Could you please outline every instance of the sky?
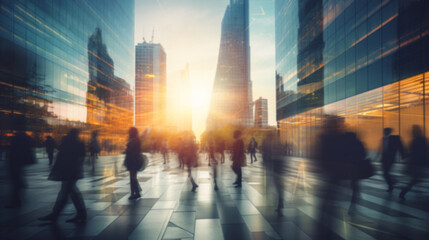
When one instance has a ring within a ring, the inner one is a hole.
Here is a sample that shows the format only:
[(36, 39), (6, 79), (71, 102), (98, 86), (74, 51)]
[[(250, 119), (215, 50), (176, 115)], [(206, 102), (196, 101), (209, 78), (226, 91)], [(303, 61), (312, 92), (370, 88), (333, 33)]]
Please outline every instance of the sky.
[[(173, 119), (176, 97), (175, 88), (176, 90), (180, 81), (180, 72), (189, 63), (192, 106), (193, 129), (197, 137), (205, 131), (205, 122), (207, 117), (216, 70), (221, 34), (221, 22), (229, 0), (135, 0), (135, 44), (142, 42), (144, 37), (148, 42), (153, 38), (154, 43), (161, 43), (167, 55), (167, 117)], [(268, 98), (269, 118), (269, 125), (276, 125), (275, 106), (275, 55), (274, 20), (274, 0), (250, 0), (249, 20), (250, 30), (251, 64), (251, 79), (253, 83), (253, 97), (255, 101), (258, 97)]]

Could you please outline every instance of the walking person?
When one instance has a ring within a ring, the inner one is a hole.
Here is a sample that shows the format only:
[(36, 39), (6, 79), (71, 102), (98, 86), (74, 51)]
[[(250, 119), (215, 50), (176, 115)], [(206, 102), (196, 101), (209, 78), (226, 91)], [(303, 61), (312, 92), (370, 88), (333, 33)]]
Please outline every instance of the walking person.
[(404, 151), (402, 143), (400, 137), (397, 135), (392, 135), (392, 128), (384, 128), (383, 132), (384, 134), (382, 141), (381, 148), (381, 160), (383, 172), (383, 175), (388, 186), (387, 192), (392, 192), (395, 182), (390, 173), (390, 171), (394, 163), (396, 155), (399, 152), (402, 158), (404, 158)]
[(411, 178), (407, 185), (401, 190), (399, 197), (405, 201), (405, 196), (412, 188), (416, 184), (421, 181), (424, 176), (425, 170), (425, 166), (426, 168), (428, 162), (427, 155), (427, 141), (423, 135), (421, 127), (417, 125), (412, 125), (412, 134), (413, 138), (410, 144), (409, 149), (409, 156), (408, 167), (407, 171)]
[(49, 166), (51, 166), (53, 162), (54, 154), (54, 150), (56, 146), (55, 140), (50, 136), (47, 136), (45, 142), (46, 153), (47, 153), (49, 161)]
[(354, 214), (356, 211), (356, 207), (358, 200), (360, 191), (359, 180), (362, 174), (361, 171), (364, 170), (360, 168), (367, 155), (366, 151), (362, 142), (358, 138), (356, 134), (352, 132), (346, 132), (344, 137), (346, 150), (345, 152), (346, 156), (346, 160), (350, 163), (350, 184), (352, 191), (352, 196), (350, 205), (348, 211), (349, 214)]
[(215, 156), (215, 143), (213, 137), (211, 137), (209, 138), (208, 147), (208, 160), (212, 167), (212, 172), (213, 178), (214, 190), (216, 191), (218, 190), (217, 181), (217, 167), (218, 163)]
[(140, 141), (137, 128), (131, 127), (129, 130), (129, 138), (128, 142), (126, 146), (125, 155), (126, 153), (124, 164), (129, 172), (130, 176), (130, 187), (131, 193), (129, 199), (131, 200), (140, 198), (141, 187), (140, 186), (137, 177), (137, 172), (142, 169), (143, 158), (141, 148), (141, 141)]
[(26, 128), (26, 118), (22, 116), (18, 116), (14, 121), (14, 126), (15, 134), (10, 139), (10, 144), (7, 153), (7, 161), (9, 169), (9, 173), (10, 181), (12, 186), (11, 197), (10, 201), (6, 208), (17, 208), (21, 206), (21, 196), (22, 190), (25, 186), (25, 180), (23, 174), (23, 169), (25, 165), (33, 164), (36, 160), (33, 150), (34, 144), (34, 140), (25, 132)]
[(272, 132), (269, 132), (263, 142), (261, 147), (262, 153), (263, 164), (265, 168), (267, 174), (271, 176), (273, 180), (274, 186), (278, 196), (277, 208), (275, 210), (281, 217), (282, 213), (282, 209), (284, 208), (284, 192), (285, 186), (283, 177), (285, 172), (286, 162), (280, 141), (276, 135)]
[(93, 176), (95, 174), (96, 162), (97, 159), (101, 149), (100, 144), (98, 138), (98, 131), (94, 130), (91, 134), (91, 137), (89, 141), (89, 147), (88, 147), (90, 154), (90, 161), (92, 168), (91, 172), (92, 172)]
[(244, 160), (245, 162), (244, 144), (242, 139), (241, 138), (241, 134), (242, 134), (240, 130), (235, 130), (233, 134), (234, 140), (235, 138), (233, 145), (232, 154), (231, 158), (233, 163), (232, 166), (233, 171), (235, 172), (237, 176), (236, 181), (233, 183), (237, 189), (242, 187), (242, 172), (241, 168), (243, 165)]
[(225, 161), (225, 141), (219, 137), (217, 142), (217, 152), (220, 153), (220, 161), (222, 165)]
[(168, 158), (168, 142), (165, 138), (161, 143), (161, 152), (163, 157), (164, 163), (165, 164), (167, 164)]
[(66, 221), (71, 222), (80, 223), (86, 221), (87, 214), (85, 204), (81, 194), (76, 185), (77, 181), (83, 177), (83, 163), (85, 155), (85, 145), (79, 138), (79, 129), (71, 129), (67, 135), (62, 139), (57, 157), (48, 179), (54, 181), (62, 181), (61, 188), (58, 194), (56, 202), (51, 213), (39, 219), (39, 220), (44, 221), (56, 222), (60, 214), (67, 202), (69, 195), (76, 209), (77, 215), (73, 218)]
[[(248, 146), (248, 150), (250, 154), (251, 162), (252, 163), (257, 161), (256, 154), (256, 150), (258, 146), (258, 144), (255, 139), (255, 138), (252, 137), (250, 142)], [(253, 158), (255, 159), (253, 162)]]
[(199, 186), (195, 181), (192, 175), (192, 167), (196, 165), (196, 163), (198, 160), (198, 148), (195, 142), (195, 137), (191, 134), (189, 134), (188, 138), (185, 142), (183, 148), (184, 146), (183, 152), (184, 150), (184, 161), (187, 166), (188, 174), (188, 176), (192, 185), (192, 192), (195, 192), (196, 188), (200, 187)]

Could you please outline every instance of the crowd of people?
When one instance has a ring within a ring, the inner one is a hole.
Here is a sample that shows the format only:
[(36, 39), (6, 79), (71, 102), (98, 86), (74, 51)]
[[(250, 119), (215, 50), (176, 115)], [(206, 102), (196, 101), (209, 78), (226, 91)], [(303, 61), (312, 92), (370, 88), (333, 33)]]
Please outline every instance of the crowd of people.
[[(349, 209), (349, 214), (355, 214), (360, 192), (359, 181), (371, 177), (375, 172), (372, 160), (367, 157), (367, 151), (356, 133), (347, 131), (343, 119), (337, 116), (327, 116), (317, 142), (314, 154), (311, 158), (321, 177), (322, 191), (319, 220), (324, 225), (331, 225), (335, 209), (331, 204), (338, 196), (338, 189), (344, 182), (348, 182), (352, 193)], [(61, 188), (58, 194), (56, 202), (50, 214), (40, 218), (41, 221), (55, 222), (70, 197), (77, 211), (76, 216), (68, 221), (77, 223), (86, 221), (86, 208), (81, 194), (76, 184), (83, 176), (83, 166), (86, 152), (89, 152), (91, 171), (94, 175), (96, 164), (96, 160), (101, 151), (97, 131), (92, 132), (91, 137), (87, 145), (79, 138), (79, 129), (71, 129), (67, 135), (62, 138), (61, 142), (57, 145), (52, 137), (48, 136), (45, 142), (46, 151), (51, 169), (48, 180), (61, 181)], [(237, 175), (233, 185), (237, 188), (242, 188), (242, 167), (247, 165), (245, 144), (240, 130), (235, 130), (232, 135), (233, 141), (231, 146), (209, 134), (205, 146), (199, 146), (192, 132), (184, 133), (179, 139), (178, 144), (174, 149), (181, 169), (187, 169), (188, 178), (192, 186), (191, 191), (195, 192), (198, 187), (197, 182), (193, 176), (193, 169), (199, 165), (199, 149), (206, 151), (208, 164), (211, 168), (214, 190), (218, 190), (219, 186), (217, 181), (219, 165), (225, 163), (225, 152), (229, 151), (232, 171)], [(389, 128), (384, 128), (378, 156), (381, 160), (381, 167), (387, 186), (387, 192), (392, 192), (396, 182), (390, 172), (398, 154), (403, 158), (408, 158), (406, 172), (410, 176), (410, 180), (398, 195), (402, 200), (414, 185), (422, 181), (427, 163), (427, 143), (420, 126), (414, 125), (411, 130), (413, 139), (406, 148), (398, 135), (392, 135), (393, 130)], [(250, 164), (258, 161), (256, 154), (259, 150), (262, 157), (262, 165), (273, 182), (273, 186), (277, 194), (277, 206), (276, 210), (280, 215), (285, 202), (285, 182), (284, 178), (287, 173), (289, 148), (283, 144), (277, 131), (268, 131), (260, 145), (253, 137), (247, 146), (247, 151), (250, 156)], [(11, 137), (7, 156), (12, 189), (10, 202), (6, 207), (14, 208), (21, 206), (21, 192), (25, 184), (23, 176), (23, 168), (36, 161), (33, 149), (33, 139), (25, 132), (25, 119), (15, 121), (15, 135)], [(128, 134), (128, 141), (125, 147), (125, 154), (124, 165), (130, 176), (130, 201), (141, 197), (141, 189), (137, 176), (139, 171), (145, 170), (149, 160), (143, 153), (141, 136), (136, 127), (130, 127)], [(159, 150), (162, 155), (164, 164), (168, 164), (171, 159), (170, 148), (167, 139), (162, 139)], [(321, 231), (321, 236), (328, 236), (330, 232), (324, 232), (324, 227)], [(54, 159), (54, 152), (56, 148), (58, 152)]]

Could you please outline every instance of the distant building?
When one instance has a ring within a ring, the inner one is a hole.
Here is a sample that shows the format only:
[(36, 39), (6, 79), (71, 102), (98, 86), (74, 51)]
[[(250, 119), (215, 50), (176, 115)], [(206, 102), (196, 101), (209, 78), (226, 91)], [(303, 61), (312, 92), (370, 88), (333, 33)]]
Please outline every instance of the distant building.
[(136, 45), (136, 61), (135, 92), (135, 125), (139, 128), (144, 129), (150, 127), (160, 127), (165, 124), (166, 104), (166, 54), (161, 44), (149, 43), (145, 41)]
[(255, 111), (254, 126), (257, 128), (267, 128), (268, 126), (268, 100), (261, 97), (255, 101)]
[(231, 0), (229, 5), (226, 10), (222, 21), (221, 38), (216, 74), (214, 83), (209, 112), (206, 124), (208, 130), (218, 129), (230, 124), (250, 127), (253, 126), (252, 85), (250, 78), (250, 56), (249, 33), (249, 0)]

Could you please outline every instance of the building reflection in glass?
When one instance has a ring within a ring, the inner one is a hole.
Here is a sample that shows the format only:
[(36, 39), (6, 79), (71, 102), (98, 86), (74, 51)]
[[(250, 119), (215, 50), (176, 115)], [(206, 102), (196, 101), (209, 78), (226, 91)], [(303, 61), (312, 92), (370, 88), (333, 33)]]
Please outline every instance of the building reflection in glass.
[(53, 135), (57, 142), (72, 126), (84, 130), (82, 136), (87, 139), (91, 130), (99, 129), (104, 150), (113, 150), (119, 141), (125, 141), (125, 129), (132, 125), (133, 99), (132, 95), (134, 67), (131, 63), (134, 59), (134, 0), (109, 1), (107, 6), (104, 1), (18, 1), (6, 0), (0, 2), (0, 116), (1, 121), (0, 130), (3, 136), (11, 134), (11, 119), (16, 115), (25, 115), (28, 120), (27, 130), (41, 146), (45, 135)]
[[(292, 142), (294, 154), (306, 156), (310, 155), (313, 149), (312, 143), (321, 127), (323, 114), (335, 114), (345, 117), (347, 128), (358, 133), (369, 151), (375, 152), (380, 146), (383, 128), (390, 127), (394, 129), (394, 134), (399, 134), (407, 146), (411, 140), (411, 127), (415, 124), (423, 127), (428, 137), (429, 131), (426, 93), (429, 75), (429, 21), (427, 0), (407, 1), (389, 0), (385, 1), (349, 0), (342, 1), (326, 0), (290, 1), (276, 1), (277, 116), (284, 141)], [(321, 81), (324, 85), (315, 85), (300, 91), (303, 76), (315, 76), (316, 82)], [(309, 41), (317, 39), (320, 34), (324, 40), (310, 47), (311, 51), (300, 46), (309, 46)], [(303, 29), (315, 29), (303, 35)], [(322, 26), (322, 33), (318, 34), (318, 26)], [(318, 54), (323, 45), (321, 59)], [(320, 17), (322, 17), (322, 24), (318, 25)], [(308, 56), (308, 60), (302, 61)]]

